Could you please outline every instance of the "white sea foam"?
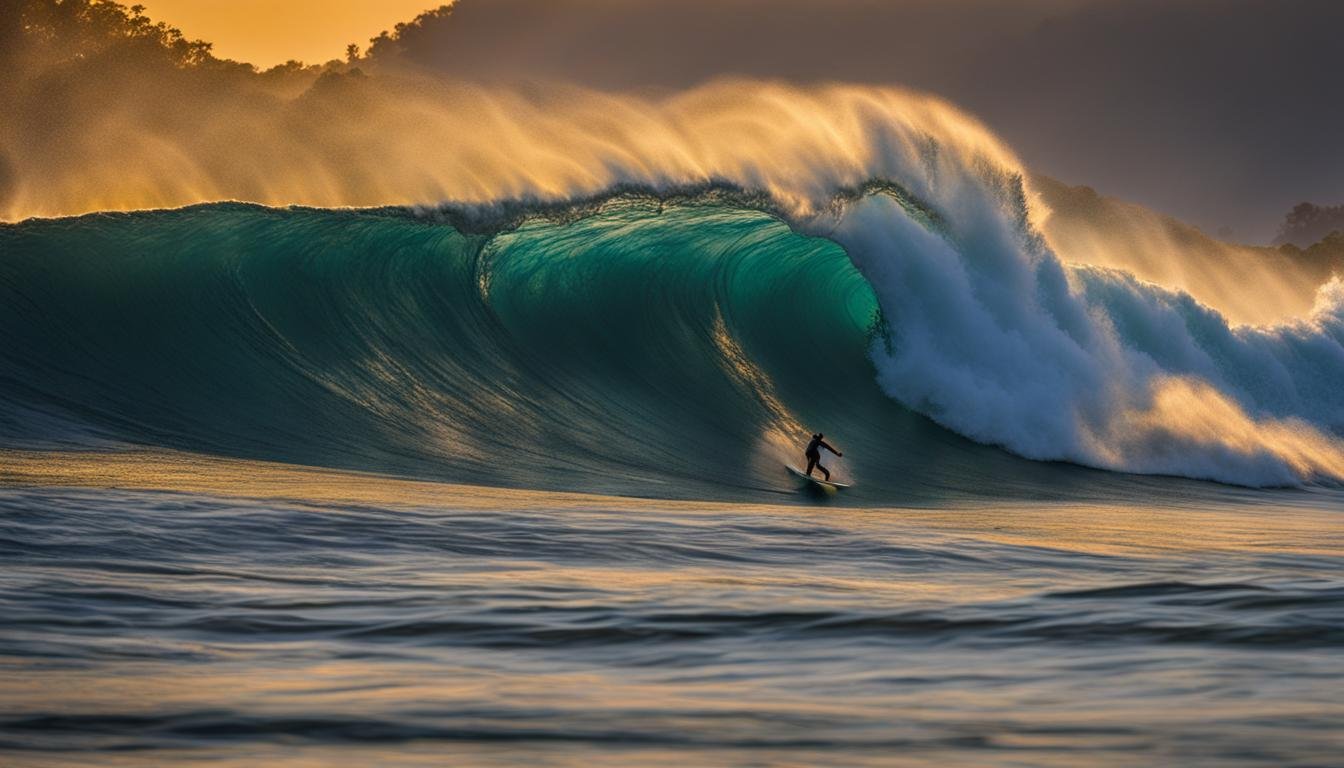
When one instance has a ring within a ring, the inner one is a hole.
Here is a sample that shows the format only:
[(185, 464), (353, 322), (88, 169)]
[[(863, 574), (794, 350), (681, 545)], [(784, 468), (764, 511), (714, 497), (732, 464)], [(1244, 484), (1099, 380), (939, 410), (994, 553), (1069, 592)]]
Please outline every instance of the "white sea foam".
[(1344, 479), (1344, 442), (1334, 435), (1344, 420), (1344, 302), (1344, 286), (1337, 279), (1322, 287), (1312, 316), (1276, 327), (1231, 326), (1222, 315), (1183, 294), (1140, 281), (1121, 271), (1066, 265), (1025, 227), (1012, 199), (999, 198), (992, 185), (959, 184), (957, 194), (946, 202), (942, 227), (930, 227), (889, 197), (869, 197), (849, 208), (833, 226), (832, 237), (842, 243), (876, 290), (892, 336), (873, 347), (880, 385), (892, 396), (962, 434), (1036, 459), (1069, 461), (1116, 470), (1189, 476), (1247, 485), (1287, 485)]

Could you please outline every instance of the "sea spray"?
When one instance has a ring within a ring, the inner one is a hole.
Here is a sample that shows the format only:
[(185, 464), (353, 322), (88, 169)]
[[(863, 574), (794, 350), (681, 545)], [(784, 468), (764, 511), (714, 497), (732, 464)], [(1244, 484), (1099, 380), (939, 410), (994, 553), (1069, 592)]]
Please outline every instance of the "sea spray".
[[(600, 204), (583, 200), (576, 218), (547, 205), (495, 231), (446, 223), (467, 213), (427, 217), (404, 211), (275, 210), (232, 204), (172, 211), (32, 222), (0, 229), (5, 253), (0, 320), (9, 342), (3, 350), (6, 443), (28, 445), (60, 432), (229, 455), (516, 486), (716, 498), (753, 498), (787, 491), (777, 472), (809, 428), (845, 437), (847, 472), (878, 500), (979, 492), (1023, 477), (1027, 494), (1097, 481), (1037, 471), (974, 442), (1000, 446), (1027, 458), (1254, 485), (1336, 481), (1341, 474), (1336, 430), (1344, 405), (1335, 386), (1344, 368), (1336, 285), (1326, 290), (1314, 317), (1274, 328), (1234, 327), (1195, 300), (1114, 271), (1064, 265), (1033, 231), (1017, 181), (956, 163), (927, 167), (931, 200), (891, 184), (843, 192), (810, 214), (743, 206), (724, 193), (621, 196)], [(934, 429), (919, 413), (956, 432)]]
[(936, 228), (909, 216), (905, 206), (885, 195), (869, 196), (853, 204), (829, 228), (873, 286), (893, 336), (873, 350), (882, 387), (905, 404), (978, 441), (1001, 445), (1030, 458), (1069, 461), (1124, 471), (1190, 476), (1248, 485), (1287, 485), (1344, 479), (1344, 444), (1334, 435), (1344, 423), (1344, 391), (1320, 383), (1344, 378), (1344, 352), (1337, 281), (1322, 287), (1317, 307), (1309, 318), (1276, 326), (1231, 326), (1224, 317), (1183, 294), (1137, 280), (1121, 271), (1064, 265), (1026, 224), (1015, 195), (999, 196), (992, 185), (964, 185), (966, 190)]

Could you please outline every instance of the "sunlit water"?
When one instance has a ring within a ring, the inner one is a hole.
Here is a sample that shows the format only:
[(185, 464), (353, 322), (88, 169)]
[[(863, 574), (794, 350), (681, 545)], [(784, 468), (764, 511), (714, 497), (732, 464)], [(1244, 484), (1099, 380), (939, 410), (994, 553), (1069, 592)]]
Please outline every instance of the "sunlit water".
[(1204, 503), (1113, 506), (1022, 503), (917, 509), (854, 509), (837, 496), (775, 506), (659, 501), (438, 485), (259, 464), (174, 457), (9, 454), (0, 473), (0, 761), (5, 765), (1081, 765), (1338, 765), (1344, 712), (1344, 538), (1337, 493), (1214, 491)]
[[(214, 158), (196, 173), (127, 155), (71, 151), (44, 174), (25, 154), (8, 217), (228, 200), (337, 205), (432, 203), (432, 208), (269, 208), (241, 202), (0, 224), (0, 768), (16, 765), (949, 765), (1340, 765), (1343, 701), (1344, 284), (1249, 251), (1236, 258), (1185, 253), (1154, 217), (1123, 228), (1094, 215), (1063, 237), (1010, 152), (983, 127), (938, 100), (891, 89), (722, 83), (655, 100), (572, 91), (546, 98), (373, 77), (362, 85), (314, 88), (277, 124), (265, 108), (240, 133), (144, 143), (150, 154)], [(852, 489), (834, 496), (801, 488), (783, 467), (822, 428), (847, 456), (827, 460)], [(107, 124), (121, 143), (135, 116)]]

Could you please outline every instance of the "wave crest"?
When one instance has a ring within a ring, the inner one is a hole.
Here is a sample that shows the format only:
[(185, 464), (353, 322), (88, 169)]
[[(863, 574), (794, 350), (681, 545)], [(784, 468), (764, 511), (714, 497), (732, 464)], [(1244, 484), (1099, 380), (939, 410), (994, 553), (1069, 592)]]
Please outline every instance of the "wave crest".
[[(924, 474), (964, 473), (973, 453), (958, 447), (947, 469), (928, 458), (896, 459), (911, 447), (870, 426), (905, 418), (873, 397), (873, 364), (882, 392), (960, 434), (1035, 459), (1059, 459), (1102, 468), (1267, 485), (1341, 479), (1344, 355), (1338, 283), (1323, 288), (1315, 314), (1279, 325), (1234, 326), (1217, 309), (1119, 270), (1074, 264), (1051, 248), (1020, 164), (983, 126), (935, 98), (889, 89), (720, 83), (657, 101), (579, 91), (539, 99), (440, 83), (419, 90), (378, 84), (363, 87), (362, 110), (420, 110), (421, 121), (400, 131), (365, 135), (349, 169), (334, 162), (331, 146), (351, 149), (344, 128), (294, 122), (257, 134), (277, 148), (312, 133), (311, 151), (287, 153), (259, 188), (226, 176), (186, 174), (182, 188), (129, 175), (108, 185), (148, 183), (175, 201), (234, 196), (316, 204), (455, 200), (417, 220), (397, 211), (321, 213), (220, 206), (126, 218), (39, 222), (7, 228), (5, 326), (16, 338), (6, 351), (14, 404), (47, 397), (145, 440), (287, 458), (339, 456), (458, 463), (475, 475), (526, 484), (579, 467), (590, 476), (707, 478), (725, 485), (761, 486), (805, 423), (845, 426), (885, 467), (904, 460)], [(691, 424), (730, 444), (708, 474)], [(309, 445), (310, 424), (276, 417), (275, 401), (328, 425), (328, 439)], [(617, 451), (588, 433), (615, 427), (633, 442)], [(383, 441), (371, 452), (348, 435), (373, 429)], [(522, 456), (538, 465), (511, 475), (498, 461)], [(209, 411), (222, 399), (237, 411), (226, 424)], [(547, 451), (572, 452), (569, 468), (546, 461)], [(128, 346), (132, 328), (160, 346)], [(168, 390), (171, 408), (145, 410)], [(733, 479), (744, 462), (756, 473)], [(612, 190), (641, 191), (637, 202)]]

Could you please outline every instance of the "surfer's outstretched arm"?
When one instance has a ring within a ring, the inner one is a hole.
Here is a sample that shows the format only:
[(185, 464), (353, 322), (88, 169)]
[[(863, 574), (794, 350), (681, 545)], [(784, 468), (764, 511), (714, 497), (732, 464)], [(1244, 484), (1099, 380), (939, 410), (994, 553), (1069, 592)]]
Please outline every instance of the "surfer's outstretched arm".
[(836, 456), (841, 457), (843, 454), (838, 451), (833, 447), (824, 441), (820, 441), (819, 445), (824, 448), (836, 455)]

